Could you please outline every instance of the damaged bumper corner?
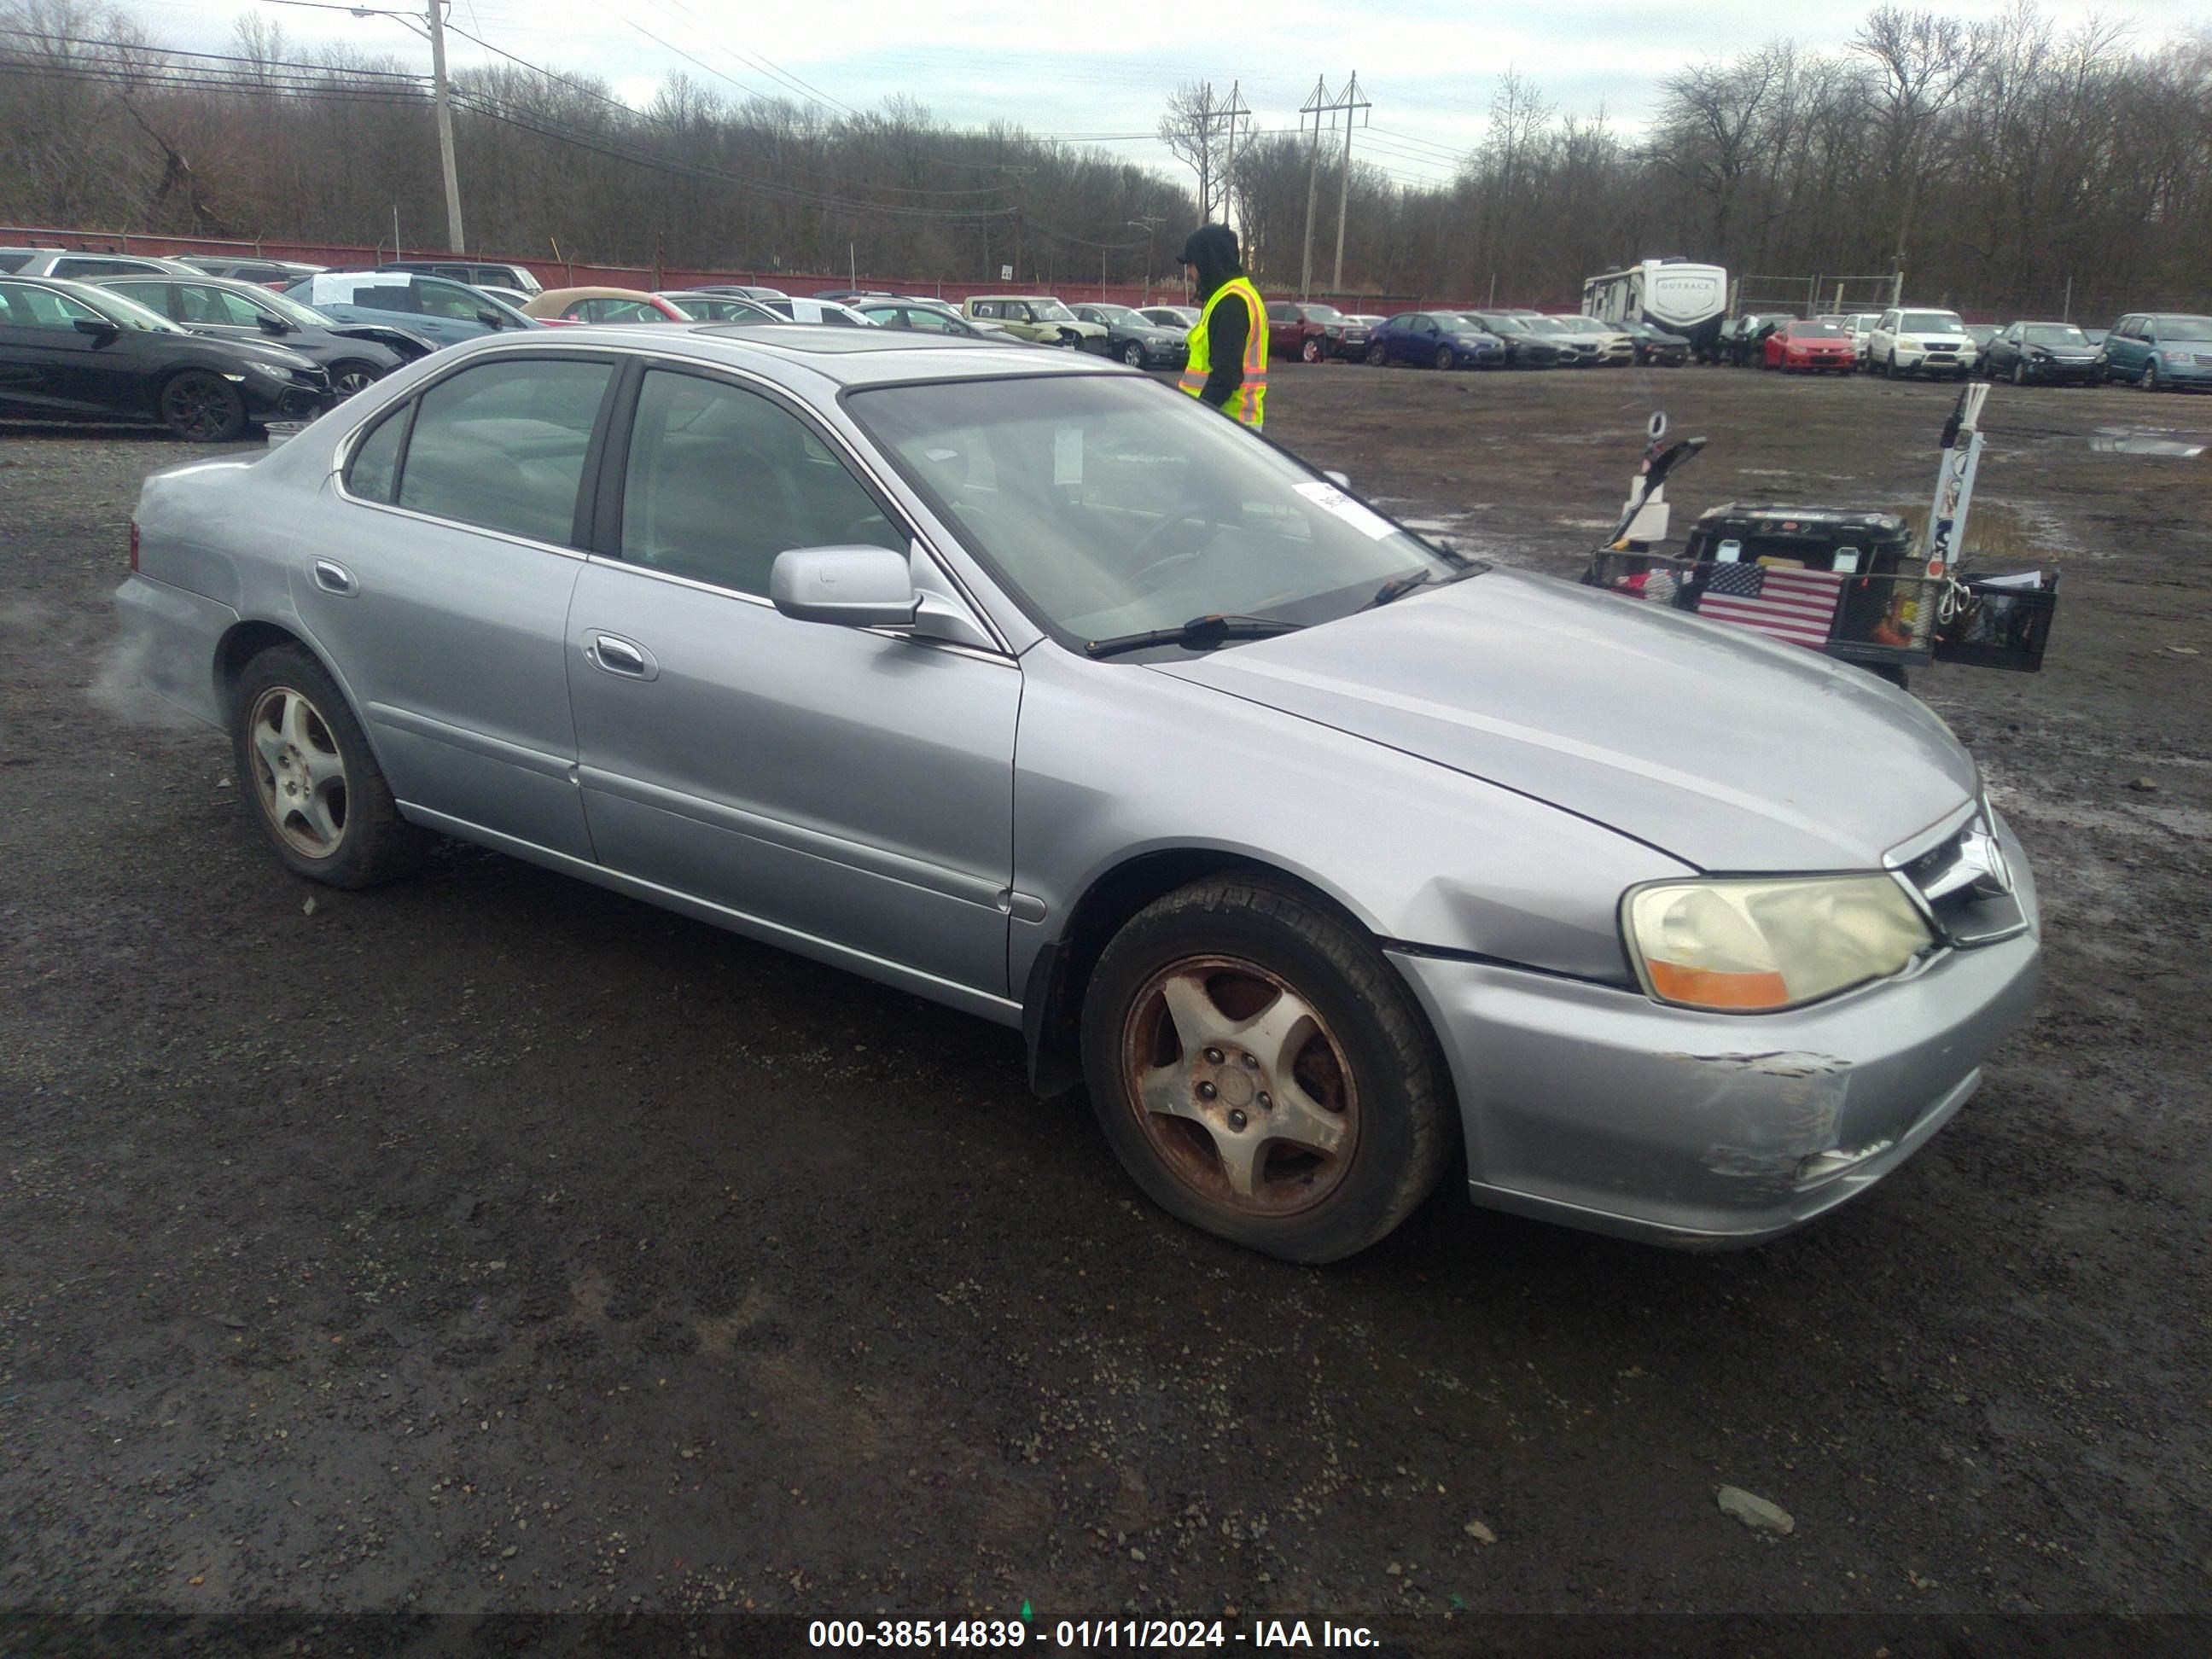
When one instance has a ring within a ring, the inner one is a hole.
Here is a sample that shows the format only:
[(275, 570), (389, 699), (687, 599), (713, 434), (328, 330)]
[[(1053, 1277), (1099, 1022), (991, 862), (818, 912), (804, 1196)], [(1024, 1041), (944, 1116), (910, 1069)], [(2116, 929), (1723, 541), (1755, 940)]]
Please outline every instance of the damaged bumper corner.
[(2000, 945), (1946, 952), (1910, 975), (1790, 1013), (1752, 1018), (1702, 1014), (1664, 1007), (1633, 993), (1477, 962), (1393, 954), (1440, 1034), (1457, 1090), (1468, 1155), (1471, 1197), (1482, 1205), (1687, 1249), (1754, 1244), (1790, 1231), (1870, 1187), (1909, 1158), (1954, 1115), (1980, 1084), (1982, 1061), (2030, 1012), (2038, 985), (2038, 934), (2034, 928)]

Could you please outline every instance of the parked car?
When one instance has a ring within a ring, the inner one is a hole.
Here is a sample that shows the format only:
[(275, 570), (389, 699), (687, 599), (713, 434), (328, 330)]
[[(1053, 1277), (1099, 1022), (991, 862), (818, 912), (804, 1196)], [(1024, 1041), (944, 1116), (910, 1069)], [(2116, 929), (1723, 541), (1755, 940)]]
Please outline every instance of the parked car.
[(252, 426), (279, 419), (311, 418), (332, 403), (329, 376), (309, 359), (271, 341), (242, 343), (198, 335), (117, 293), (88, 283), (0, 276), (0, 415), (20, 419), (160, 423), (180, 438), (198, 442), (234, 441)]
[(788, 294), (779, 289), (757, 285), (705, 283), (693, 285), (692, 291), (724, 295), (763, 301), (788, 299)]
[(678, 290), (662, 292), (657, 296), (677, 306), (689, 316), (698, 320), (753, 324), (785, 322), (790, 320), (762, 302), (725, 294), (700, 290)]
[(1868, 361), (1869, 368), (1893, 380), (1917, 374), (1930, 375), (1948, 374), (1963, 380), (1972, 374), (1976, 349), (1966, 325), (1954, 311), (1894, 308), (1882, 313), (1869, 339)]
[(806, 296), (792, 296), (761, 301), (787, 320), (812, 325), (870, 328), (877, 325), (856, 311), (836, 301)]
[[(1926, 707), (1858, 670), (1745, 630), (1435, 550), (1297, 459), (1153, 380), (1080, 360), (957, 350), (894, 330), (826, 354), (774, 331), (672, 330), (484, 338), (410, 367), (248, 466), (172, 469), (145, 482), (120, 609), (156, 690), (228, 732), (242, 811), (295, 878), (353, 889), (401, 876), (443, 831), (880, 981), (1018, 1030), (1042, 1091), (1085, 1085), (1107, 1143), (1165, 1211), (1256, 1249), (1307, 1262), (1346, 1256), (1385, 1236), (1458, 1165), (1479, 1202), (1680, 1247), (1748, 1243), (1791, 1230), (1874, 1186), (1942, 1129), (2035, 998), (2039, 918), (2027, 860), (1966, 750)], [(426, 953), (460, 937), (452, 911), (423, 905), (413, 923)], [(908, 1151), (924, 1186), (961, 1157), (942, 1136)], [(1158, 757), (1204, 752), (1206, 774), (1267, 787), (1204, 787)], [(1937, 1204), (1948, 1164), (1896, 1202)], [(1711, 721), (1640, 713), (1734, 710)]]
[(1972, 368), (1977, 373), (1981, 370), (1987, 349), (2000, 331), (1996, 325), (1967, 325), (1967, 333), (1974, 346)]
[(1982, 370), (1987, 379), (2009, 378), (2015, 385), (2062, 383), (2094, 385), (2101, 374), (2098, 349), (2081, 330), (2068, 323), (2016, 322), (1998, 334), (1983, 357)]
[(1382, 314), (1363, 313), (1346, 313), (1347, 320), (1367, 328), (1371, 331), (1383, 324), (1388, 319)]
[(1579, 368), (1597, 366), (1606, 359), (1609, 348), (1606, 343), (1567, 326), (1559, 320), (1540, 313), (1516, 313), (1531, 333), (1550, 341), (1559, 349), (1561, 365)]
[(1457, 313), (1462, 321), (1500, 341), (1503, 367), (1520, 368), (1546, 368), (1564, 366), (1563, 349), (1555, 337), (1534, 332), (1526, 319), (1509, 313), (1471, 312)]
[(1039, 343), (1104, 353), (1108, 348), (1108, 330), (1101, 324), (1081, 321), (1062, 301), (1048, 295), (993, 295), (969, 296), (963, 308), (965, 315), (997, 320), (1019, 337)]
[(1318, 362), (1333, 357), (1359, 361), (1366, 356), (1371, 331), (1367, 325), (1354, 322), (1334, 307), (1310, 302), (1278, 301), (1267, 302), (1270, 359)]
[(1638, 361), (1635, 336), (1623, 325), (1610, 323), (1596, 318), (1577, 313), (1552, 315), (1549, 319), (1599, 347), (1598, 363), (1613, 366), (1628, 366)]
[(1688, 361), (1693, 347), (1690, 338), (1668, 331), (1645, 321), (1629, 321), (1620, 325), (1632, 337), (1636, 363), (1645, 366), (1680, 367)]
[(489, 295), (519, 310), (523, 308), (536, 296), (524, 291), (494, 284), (488, 283), (477, 285), (477, 291)]
[(1740, 368), (1763, 362), (1765, 341), (1770, 334), (1794, 319), (1787, 313), (1744, 313), (1724, 323), (1717, 337), (1715, 349), (1717, 359)]
[(1188, 363), (1189, 349), (1188, 331), (1151, 322), (1129, 307), (1093, 302), (1072, 307), (1078, 319), (1099, 325), (1108, 330), (1107, 353), (1133, 367), (1180, 369)]
[(1138, 313), (1150, 321), (1170, 327), (1180, 327), (1187, 331), (1196, 326), (1202, 314), (1200, 308), (1188, 306), (1161, 305), (1138, 308)]
[(1459, 313), (1447, 312), (1415, 312), (1392, 316), (1369, 337), (1364, 361), (1373, 367), (1403, 362), (1442, 369), (1504, 367), (1506, 348), (1498, 336), (1477, 326)]
[(25, 276), (47, 276), (81, 281), (109, 275), (167, 273), (195, 276), (202, 273), (181, 260), (149, 256), (107, 254), (49, 248), (14, 248), (1, 251), (12, 274)]
[(513, 289), (533, 295), (542, 291), (542, 283), (532, 270), (520, 264), (473, 261), (390, 260), (375, 266), (378, 271), (403, 271), (437, 276), (472, 287), (485, 284)]
[(537, 319), (472, 288), (446, 279), (401, 271), (383, 272), (325, 272), (305, 279), (283, 290), (292, 298), (340, 321), (383, 324), (405, 329), (442, 347), (489, 332), (541, 328)]
[(1853, 339), (1856, 360), (1862, 367), (1866, 363), (1868, 343), (1881, 313), (1859, 312), (1823, 314), (1814, 320), (1835, 324), (1846, 329)]
[(211, 276), (243, 281), (277, 289), (325, 270), (328, 267), (311, 263), (255, 257), (244, 258), (188, 255), (180, 257), (180, 262)]
[(863, 303), (857, 308), (861, 315), (876, 326), (988, 343), (1025, 346), (1029, 344), (1002, 327), (986, 319), (970, 319), (925, 301), (900, 300)]
[(2100, 347), (2103, 376), (2106, 380), (2135, 384), (2148, 391), (2212, 385), (2212, 317), (2183, 313), (2133, 313), (2122, 317), (2112, 328)]
[(419, 337), (411, 337), (406, 349), (393, 337), (398, 331), (367, 325), (343, 325), (252, 282), (204, 276), (191, 279), (160, 276), (126, 276), (100, 278), (88, 284), (125, 297), (197, 334), (250, 344), (276, 342), (323, 368), (336, 398), (349, 398), (392, 370), (434, 349)]
[(605, 286), (591, 286), (541, 291), (521, 308), (524, 314), (543, 322), (557, 325), (689, 323), (698, 319), (675, 303), (649, 292)]
[(1813, 319), (1791, 319), (1766, 336), (1762, 346), (1762, 368), (1786, 372), (1833, 373), (1848, 376), (1857, 370), (1856, 344), (1847, 329), (1838, 324)]

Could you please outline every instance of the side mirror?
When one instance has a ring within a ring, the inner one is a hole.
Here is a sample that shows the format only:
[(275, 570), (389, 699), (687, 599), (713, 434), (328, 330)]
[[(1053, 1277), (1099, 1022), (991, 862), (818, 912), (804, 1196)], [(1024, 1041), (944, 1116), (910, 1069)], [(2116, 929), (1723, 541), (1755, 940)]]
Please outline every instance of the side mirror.
[(266, 313), (258, 313), (256, 319), (262, 331), (273, 336), (280, 336), (296, 331), (295, 325), (285, 319)]
[(778, 611), (793, 619), (860, 628), (907, 627), (915, 623), (921, 605), (906, 554), (876, 546), (825, 546), (785, 550), (775, 557), (770, 574), (770, 598)]
[(1348, 492), (1352, 487), (1352, 483), (1348, 474), (1339, 471), (1324, 470), (1322, 476), (1339, 489)]
[(489, 309), (480, 309), (476, 313), (477, 320), (496, 331), (503, 329), (506, 325), (505, 319), (499, 313)]
[(91, 337), (99, 343), (105, 344), (119, 337), (120, 331), (118, 325), (104, 319), (81, 318), (74, 319), (74, 327), (77, 332)]

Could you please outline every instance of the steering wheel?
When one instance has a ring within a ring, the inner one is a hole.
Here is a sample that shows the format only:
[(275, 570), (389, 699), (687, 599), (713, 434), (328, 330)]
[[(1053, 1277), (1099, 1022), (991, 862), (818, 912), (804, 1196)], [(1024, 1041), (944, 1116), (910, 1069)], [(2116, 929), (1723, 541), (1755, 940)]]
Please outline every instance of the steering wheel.
[[(1185, 500), (1131, 545), (1130, 558), (1140, 561), (1153, 550), (1173, 528), (1198, 516), (1209, 504), (1194, 498)], [(1138, 566), (1129, 580), (1139, 582), (1155, 572), (1194, 561), (1200, 556), (1196, 550), (1174, 553)]]

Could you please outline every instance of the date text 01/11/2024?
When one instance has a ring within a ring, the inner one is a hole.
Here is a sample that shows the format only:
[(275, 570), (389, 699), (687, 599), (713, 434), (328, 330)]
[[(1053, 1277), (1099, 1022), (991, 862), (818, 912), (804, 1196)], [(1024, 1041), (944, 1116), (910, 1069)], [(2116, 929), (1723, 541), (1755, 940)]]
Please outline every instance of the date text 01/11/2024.
[(1257, 1649), (1322, 1648), (1364, 1649), (1380, 1645), (1380, 1638), (1366, 1627), (1321, 1621), (1316, 1628), (1304, 1620), (1253, 1620), (1242, 1627), (1224, 1620), (1061, 1620), (1049, 1625), (1022, 1620), (814, 1620), (808, 1626), (809, 1645), (813, 1648), (1018, 1649), (1034, 1641), (1039, 1647), (1067, 1650), (1170, 1650), (1227, 1647), (1231, 1643)]

